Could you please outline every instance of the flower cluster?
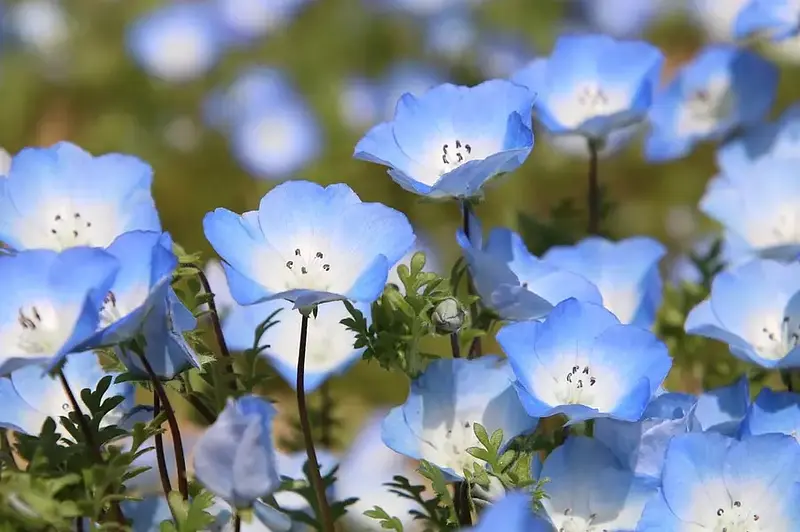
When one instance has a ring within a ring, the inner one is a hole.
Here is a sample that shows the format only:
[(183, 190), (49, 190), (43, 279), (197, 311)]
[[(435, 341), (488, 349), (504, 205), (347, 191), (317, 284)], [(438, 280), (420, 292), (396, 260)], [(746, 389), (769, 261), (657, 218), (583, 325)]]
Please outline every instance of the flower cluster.
[[(274, 531), (334, 529), (539, 532), (794, 531), (800, 520), (800, 396), (794, 391), (800, 364), (800, 180), (797, 176), (799, 107), (790, 107), (775, 123), (764, 123), (777, 92), (777, 69), (755, 52), (732, 45), (709, 45), (661, 87), (665, 57), (649, 43), (591, 33), (558, 37), (549, 55), (472, 86), (440, 83), (427, 90), (399, 95), (392, 115), (371, 126), (353, 148), (353, 159), (378, 165), (408, 194), (458, 205), (461, 217), (449, 240), (462, 254), (444, 278), (435, 253), (400, 210), (362, 199), (351, 186), (288, 178), (321, 147), (310, 112), (281, 72), (266, 68), (247, 71), (208, 98), (207, 122), (235, 138), (235, 155), (253, 174), (284, 179), (242, 214), (222, 207), (206, 212), (201, 229), (216, 257), (188, 253), (165, 232), (153, 196), (154, 169), (138, 157), (116, 153), (94, 155), (67, 141), (18, 151), (0, 181), (0, 517), (24, 530)], [(717, 175), (710, 180), (698, 209), (723, 227), (709, 260), (695, 260), (701, 282), (668, 287), (682, 305), (666, 300), (660, 264), (668, 248), (649, 236), (610, 237), (600, 191), (599, 161), (647, 127), (643, 153), (650, 162), (685, 157), (701, 142), (717, 142)], [(191, 79), (211, 68), (224, 47), (242, 46), (278, 28), (302, 9), (300, 0), (271, 4), (222, 0), (172, 4), (146, 16), (130, 28), (129, 44), (138, 62), (155, 76), (173, 82)], [(587, 232), (540, 247), (510, 228), (493, 227), (485, 238), (478, 212), (491, 186), (518, 170), (534, 153), (535, 129), (579, 145), (588, 157)], [(409, 383), (405, 401), (369, 419), (348, 448), (335, 416), (332, 383), (361, 357), (397, 373)], [(786, 39), (800, 29), (800, 2), (750, 0), (735, 19), (735, 34)], [(726, 346), (727, 385), (687, 388), (672, 363), (716, 348)], [(405, 8), (419, 17), (433, 8), (408, 2)], [(181, 405), (202, 422), (189, 430)]]

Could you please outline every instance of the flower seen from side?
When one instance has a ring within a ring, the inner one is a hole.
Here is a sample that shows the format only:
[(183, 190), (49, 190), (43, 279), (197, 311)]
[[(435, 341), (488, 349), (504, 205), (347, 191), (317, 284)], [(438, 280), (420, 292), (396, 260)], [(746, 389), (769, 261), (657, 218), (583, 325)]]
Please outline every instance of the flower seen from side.
[(750, 406), (746, 416), (742, 422), (741, 433), (743, 437), (756, 436), (764, 434), (777, 433), (785, 434), (796, 439), (800, 442), (800, 394), (789, 392), (777, 392), (765, 387), (761, 391)]

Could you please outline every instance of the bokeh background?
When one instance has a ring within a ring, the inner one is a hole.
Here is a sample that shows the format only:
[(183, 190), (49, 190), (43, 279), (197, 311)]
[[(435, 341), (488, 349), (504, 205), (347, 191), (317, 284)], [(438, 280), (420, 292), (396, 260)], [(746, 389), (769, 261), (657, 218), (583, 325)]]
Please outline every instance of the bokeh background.
[[(3, 0), (0, 71), (0, 144), (11, 154), (24, 147), (69, 139), (94, 153), (123, 152), (141, 156), (155, 168), (154, 192), (164, 226), (186, 249), (212, 255), (201, 229), (202, 215), (220, 205), (238, 212), (255, 208), (260, 197), (276, 183), (289, 178), (309, 179), (322, 183), (346, 182), (368, 201), (381, 201), (408, 214), (445, 275), (458, 255), (453, 236), (460, 218), (456, 204), (424, 201), (400, 189), (380, 167), (351, 159), (354, 145), (368, 127), (391, 116), (396, 99), (405, 91), (418, 93), (444, 80), (469, 85), (494, 77), (506, 77), (538, 55), (547, 55), (556, 37), (563, 32), (602, 32), (625, 38), (646, 38), (660, 47), (668, 58), (664, 80), (707, 42), (730, 40), (731, 21), (742, 0), (205, 0), (201, 2), (153, 0)], [(630, 142), (600, 162), (600, 179), (613, 206), (605, 222), (605, 232), (616, 239), (642, 233), (662, 240), (672, 250), (663, 267), (667, 280), (688, 274), (679, 258), (715, 230), (695, 209), (707, 181), (715, 172), (713, 146), (702, 146), (686, 159), (657, 166), (643, 162), (639, 130)], [(531, 220), (547, 221), (555, 207), (573, 200), (575, 227), (582, 228), (587, 161), (574, 146), (554, 143), (539, 133), (534, 151), (521, 169), (489, 186), (477, 212), (486, 228), (499, 225), (526, 230), (534, 252), (540, 252)], [(338, 439), (343, 445), (374, 407), (402, 403), (407, 387), (405, 380), (362, 362), (331, 384), (338, 418), (343, 422)], [(775, 116), (789, 104), (800, 77), (800, 39), (759, 46), (758, 50), (781, 65), (782, 76)], [(701, 381), (678, 376), (672, 384), (695, 392)], [(289, 398), (289, 389), (276, 379), (275, 395)]]

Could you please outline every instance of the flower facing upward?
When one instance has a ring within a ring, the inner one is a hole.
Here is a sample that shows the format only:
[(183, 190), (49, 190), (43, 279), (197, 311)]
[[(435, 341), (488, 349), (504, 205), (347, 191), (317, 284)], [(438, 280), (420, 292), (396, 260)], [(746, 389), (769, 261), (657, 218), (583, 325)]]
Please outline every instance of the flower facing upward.
[(600, 417), (608, 417), (629, 421), (638, 421), (650, 400), (669, 372), (671, 361), (666, 346), (648, 331), (629, 325), (622, 325), (614, 315), (599, 305), (568, 299), (555, 307), (543, 323), (534, 321), (520, 322), (505, 326), (497, 334), (497, 339), (509, 359), (516, 378), (515, 386), (524, 406), (530, 415), (540, 417), (563, 413), (573, 422)]
[(50, 250), (32, 250), (9, 255), (0, 255), (0, 368), (0, 376), (30, 364), (45, 365), (49, 370), (55, 366), (68, 354), (79, 349), (97, 330), (104, 300), (119, 269), (119, 262), (111, 255), (99, 249), (80, 247), (58, 253)]
[(512, 78), (523, 83), (531, 79), (543, 81), (527, 88), (536, 96), (534, 114), (550, 133), (555, 135), (578, 134), (596, 141), (602, 141), (613, 131), (644, 120), (651, 103), (663, 60), (661, 52), (650, 44), (637, 41), (618, 41), (604, 35), (582, 35), (578, 36), (564, 36), (558, 39), (550, 56), (545, 62), (534, 62), (523, 69), (544, 69), (544, 77), (530, 76), (521, 71)]
[(76, 246), (106, 247), (120, 234), (133, 230), (161, 231), (160, 222), (151, 194), (153, 172), (151, 167), (136, 157), (115, 153), (95, 157), (72, 143), (61, 142), (46, 148), (26, 148), (13, 157), (10, 170), (0, 189), (0, 241), (17, 250), (38, 248), (60, 250)]
[(342, 184), (325, 187), (306, 181), (291, 181), (273, 188), (261, 201), (259, 210), (239, 215), (225, 209), (218, 209), (206, 215), (204, 225), (206, 237), (222, 259), (231, 293), (240, 305), (250, 305), (272, 299), (286, 299), (295, 303), (295, 308), (309, 308), (321, 302), (346, 299), (363, 302), (372, 302), (379, 296), (385, 285), (390, 267), (404, 256), (416, 239), (406, 216), (381, 204), (363, 203), (350, 188)]
[(388, 174), (401, 186), (412, 193), (435, 197), (469, 197), (479, 195), (483, 184), (494, 176), (514, 170), (524, 162), (533, 147), (533, 133), (531, 127), (531, 110), (533, 97), (525, 88), (504, 80), (492, 80), (473, 87), (444, 84), (431, 89), (418, 98), (408, 92), (398, 100), (394, 120), (374, 126), (356, 146), (354, 156), (359, 159), (377, 163), (389, 167)]

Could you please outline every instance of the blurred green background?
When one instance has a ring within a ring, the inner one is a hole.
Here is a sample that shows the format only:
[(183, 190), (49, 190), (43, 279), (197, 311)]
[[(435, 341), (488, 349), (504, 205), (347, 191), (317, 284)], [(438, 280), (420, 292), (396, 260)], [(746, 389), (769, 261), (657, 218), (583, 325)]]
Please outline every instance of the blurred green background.
[[(405, 212), (417, 228), (433, 244), (445, 275), (458, 255), (453, 236), (460, 221), (456, 204), (425, 201), (400, 189), (379, 166), (353, 160), (351, 155), (360, 133), (344, 126), (340, 110), (340, 88), (349, 75), (380, 77), (396, 62), (411, 59), (440, 68), (445, 79), (462, 84), (480, 83), (491, 65), (479, 64), (471, 58), (448, 62), (428, 52), (425, 45), (426, 21), (401, 12), (372, 9), (370, 0), (311, 0), (288, 24), (249, 45), (230, 49), (213, 69), (196, 80), (175, 85), (153, 78), (137, 66), (126, 51), (124, 33), (133, 20), (163, 3), (155, 0), (64, 0), (58, 4), (66, 12), (68, 35), (48, 53), (7, 39), (3, 46), (0, 91), (0, 144), (12, 153), (28, 145), (46, 145), (67, 138), (94, 153), (121, 152), (138, 155), (155, 167), (154, 193), (164, 227), (188, 250), (213, 255), (202, 234), (201, 219), (206, 212), (220, 206), (239, 212), (252, 209), (274, 182), (254, 179), (234, 162), (223, 134), (203, 127), (203, 101), (211, 90), (231, 82), (244, 66), (263, 65), (284, 69), (319, 119), (323, 137), (323, 154), (292, 177), (325, 183), (346, 182), (366, 201), (380, 201)], [(683, 160), (657, 166), (645, 164), (637, 138), (622, 152), (600, 162), (600, 179), (614, 207), (605, 223), (605, 232), (617, 239), (636, 234), (651, 235), (668, 245), (674, 258), (691, 247), (712, 226), (695, 211), (708, 179), (714, 174), (713, 146), (703, 146)], [(486, 229), (499, 225), (518, 228), (520, 212), (546, 220), (553, 206), (570, 197), (583, 209), (587, 161), (555, 150), (541, 134), (532, 154), (521, 170), (490, 185), (477, 212)], [(529, 46), (532, 54), (547, 54), (557, 34), (576, 25), (570, 17), (578, 0), (487, 0), (473, 7), (463, 4), (478, 30), (478, 40), (490, 35), (510, 35)], [(345, 417), (344, 441), (373, 405), (401, 403), (408, 385), (403, 378), (362, 363), (331, 384), (341, 417)], [(644, 37), (662, 48), (668, 59), (664, 79), (710, 38), (688, 11), (677, 9), (657, 18), (643, 32)], [(784, 60), (776, 115), (790, 103), (800, 78), (796, 66)], [(192, 142), (180, 149), (165, 140), (165, 134), (177, 121), (186, 127)], [(677, 385), (695, 391), (698, 384), (677, 379)], [(276, 382), (276, 394), (288, 398), (288, 388)], [(6, 2), (7, 13), (22, 2)]]

